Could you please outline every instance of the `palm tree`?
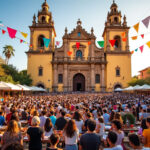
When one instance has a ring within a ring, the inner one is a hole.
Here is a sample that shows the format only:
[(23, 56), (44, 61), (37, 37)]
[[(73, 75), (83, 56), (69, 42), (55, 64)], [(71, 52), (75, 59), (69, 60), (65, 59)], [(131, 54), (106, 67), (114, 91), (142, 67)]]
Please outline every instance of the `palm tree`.
[(11, 57), (14, 56), (14, 52), (15, 52), (14, 48), (10, 45), (4, 45), (6, 46), (2, 48), (4, 48), (3, 53), (5, 55), (6, 59), (6, 63), (8, 66), (8, 62)]

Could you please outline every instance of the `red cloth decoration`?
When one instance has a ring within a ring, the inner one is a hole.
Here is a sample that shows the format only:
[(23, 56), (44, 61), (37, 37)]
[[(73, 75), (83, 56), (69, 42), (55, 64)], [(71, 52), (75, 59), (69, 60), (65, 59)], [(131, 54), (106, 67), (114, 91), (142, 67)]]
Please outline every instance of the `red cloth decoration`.
[(141, 37), (144, 38), (144, 34), (142, 34)]
[(20, 40), (20, 43), (24, 42), (22, 41), (24, 40)]
[(4, 30), (2, 30), (2, 34), (5, 34), (7, 32)]
[(125, 42), (127, 41), (127, 38), (123, 38), (122, 41)]
[(17, 32), (17, 30), (7, 27), (8, 33), (10, 37), (11, 38), (15, 38), (15, 36)]
[(89, 45), (92, 43), (89, 41), (88, 44)]
[(76, 42), (76, 46), (78, 50), (80, 46), (80, 42)]
[(109, 40), (110, 43), (112, 47), (115, 45), (116, 40)]
[(143, 46), (139, 47), (141, 51), (141, 54), (143, 52), (144, 46), (143, 44)]

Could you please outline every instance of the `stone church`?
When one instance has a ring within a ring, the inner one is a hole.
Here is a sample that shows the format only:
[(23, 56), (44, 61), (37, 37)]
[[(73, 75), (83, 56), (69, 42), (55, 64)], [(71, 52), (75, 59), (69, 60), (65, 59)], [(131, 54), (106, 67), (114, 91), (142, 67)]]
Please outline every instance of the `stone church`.
[[(131, 54), (129, 50), (129, 35), (128, 37), (129, 28), (127, 25), (126, 16), (122, 17), (121, 13), (118, 9), (117, 5), (114, 1), (110, 8), (110, 12), (108, 12), (104, 30), (102, 35), (104, 39), (104, 48), (98, 48), (96, 45), (96, 38), (94, 34), (94, 30), (92, 27), (89, 34), (82, 26), (82, 22), (78, 19), (76, 26), (69, 34), (67, 28), (65, 28), (65, 32), (62, 38), (63, 42), (62, 46), (58, 48), (55, 44), (56, 33), (53, 19), (52, 14), (49, 10), (49, 6), (46, 1), (42, 5), (42, 9), (38, 13), (37, 18), (34, 14), (33, 19), (32, 26), (30, 26), (31, 37), (30, 38), (30, 44), (33, 46), (26, 52), (28, 59), (27, 69), (29, 74), (33, 80), (33, 85), (45, 88), (49, 91), (58, 92), (86, 91), (105, 92), (105, 91), (109, 92), (119, 87), (124, 88), (131, 79)], [(45, 47), (43, 40), (44, 37), (52, 40), (51, 41), (48, 47)], [(115, 40), (115, 45), (112, 47), (109, 40)], [(76, 43), (80, 43), (79, 48), (77, 48)], [(123, 39), (123, 33), (125, 38)], [(70, 55), (67, 55), (69, 51)]]

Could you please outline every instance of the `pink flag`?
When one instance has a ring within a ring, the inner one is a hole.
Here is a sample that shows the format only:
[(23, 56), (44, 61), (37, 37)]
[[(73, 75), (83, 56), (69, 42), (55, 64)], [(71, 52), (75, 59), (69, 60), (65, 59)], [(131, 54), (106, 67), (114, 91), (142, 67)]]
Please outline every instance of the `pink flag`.
[(142, 34), (141, 37), (144, 38), (144, 34)]
[(17, 32), (17, 30), (7, 27), (8, 33), (10, 37), (11, 38), (15, 38), (15, 36)]
[(139, 47), (141, 51), (141, 54), (143, 52), (144, 46), (143, 44), (143, 46)]
[(61, 41), (56, 41), (56, 45), (59, 46), (60, 42)]
[(5, 34), (6, 31), (4, 30), (2, 30), (2, 34)]
[(143, 20), (142, 19), (143, 24), (147, 27), (145, 28), (148, 28), (150, 19), (150, 16), (149, 16)]

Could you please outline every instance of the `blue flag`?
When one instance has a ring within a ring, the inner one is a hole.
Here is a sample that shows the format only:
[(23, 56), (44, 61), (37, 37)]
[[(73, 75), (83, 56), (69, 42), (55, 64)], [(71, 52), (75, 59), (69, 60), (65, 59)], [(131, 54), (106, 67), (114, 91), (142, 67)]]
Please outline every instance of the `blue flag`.
[(44, 44), (47, 49), (50, 43), (51, 39), (43, 38)]

